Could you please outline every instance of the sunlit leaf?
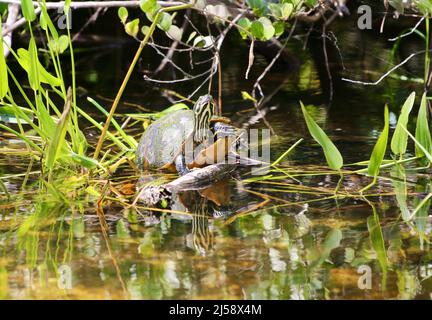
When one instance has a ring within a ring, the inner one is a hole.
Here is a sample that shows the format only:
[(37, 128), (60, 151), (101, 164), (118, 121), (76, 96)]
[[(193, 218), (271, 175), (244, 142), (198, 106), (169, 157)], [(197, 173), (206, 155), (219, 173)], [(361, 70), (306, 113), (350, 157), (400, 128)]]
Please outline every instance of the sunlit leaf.
[(314, 140), (320, 144), (323, 149), (328, 165), (331, 169), (336, 170), (340, 170), (343, 165), (343, 160), (342, 156), (339, 151), (326, 134), (318, 125), (308, 113), (305, 107), (302, 102), (300, 102), (302, 111), (309, 131)]
[(387, 147), (389, 131), (389, 113), (387, 105), (385, 107), (384, 126), (383, 130), (372, 152), (368, 167), (368, 174), (375, 177), (378, 176), (382, 162), (384, 158)]
[(0, 15), (0, 100), (4, 98), (9, 90), (8, 79), (7, 67), (5, 58), (4, 53), (3, 41), (2, 32), (2, 24), (1, 22), (2, 20)]
[[(37, 67), (39, 79), (38, 79), (40, 82), (47, 83), (53, 86), (59, 86), (63, 83), (62, 82), (59, 78), (55, 77), (45, 70), (39, 61), (37, 61)], [(18, 49), (18, 57), (19, 57), (18, 61), (22, 68), (28, 73), (30, 72), (31, 61), (29, 51), (26, 50), (22, 48)], [(36, 50), (35, 46), (34, 44), (34, 47)]]
[(239, 26), (238, 29), (239, 32), (242, 38), (245, 39), (249, 36), (248, 31), (249, 33), (252, 23), (248, 18), (244, 17), (239, 20), (237, 24)]
[(27, 21), (31, 22), (35, 20), (36, 18), (36, 14), (32, 0), (21, 0), (21, 8), (23, 15)]
[(125, 25), (125, 32), (129, 35), (133, 37), (136, 37), (139, 31), (139, 25), (140, 21), (138, 18), (131, 21), (126, 24)]
[[(416, 128), (415, 137), (418, 142), (430, 153), (432, 150), (432, 140), (428, 122), (427, 99), (425, 92), (422, 97), (420, 108), (418, 114)], [(421, 157), (425, 156), (424, 152), (416, 144), (416, 156)]]
[(395, 131), (392, 138), (391, 145), (391, 149), (394, 154), (402, 155), (406, 153), (408, 137), (406, 133), (401, 127), (406, 127), (409, 119), (409, 115), (411, 111), (414, 104), (415, 98), (415, 93), (413, 91), (407, 99), (402, 107)]
[(140, 7), (143, 12), (147, 13), (152, 12), (155, 8), (157, 4), (157, 0), (141, 0), (140, 3)]
[(127, 8), (124, 7), (120, 7), (118, 10), (118, 15), (120, 19), (120, 20), (124, 25), (128, 17), (128, 12)]
[(59, 156), (61, 150), (64, 146), (64, 141), (67, 129), (71, 109), (72, 97), (72, 92), (70, 88), (68, 91), (66, 104), (62, 114), (57, 124), (53, 137), (48, 146), (47, 156), (45, 165), (48, 169), (52, 169), (56, 161)]

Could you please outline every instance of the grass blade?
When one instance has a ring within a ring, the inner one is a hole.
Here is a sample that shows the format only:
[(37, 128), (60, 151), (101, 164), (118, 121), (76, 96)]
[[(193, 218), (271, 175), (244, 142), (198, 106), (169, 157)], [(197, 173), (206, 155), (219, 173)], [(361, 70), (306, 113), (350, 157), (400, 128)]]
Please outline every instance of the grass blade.
[(6, 95), (9, 89), (8, 82), (8, 78), (6, 62), (4, 54), (3, 40), (2, 33), (2, 25), (1, 20), (2, 22), (1, 15), (0, 16), (0, 100), (2, 100)]

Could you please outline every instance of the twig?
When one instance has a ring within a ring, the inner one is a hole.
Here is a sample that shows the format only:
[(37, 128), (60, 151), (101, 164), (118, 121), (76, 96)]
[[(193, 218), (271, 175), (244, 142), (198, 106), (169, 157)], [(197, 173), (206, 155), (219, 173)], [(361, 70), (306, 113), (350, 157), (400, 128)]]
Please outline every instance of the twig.
[[(73, 9), (98, 8), (102, 7), (103, 8), (128, 7), (139, 7), (141, 1), (133, 0), (128, 1), (72, 1), (70, 4), (70, 8)], [(55, 9), (64, 8), (65, 3), (63, 0), (58, 2), (46, 2), (47, 9)], [(163, 7), (176, 6), (185, 4), (184, 2), (176, 1), (158, 1), (158, 4)], [(20, 0), (0, 0), (0, 3), (16, 4), (18, 5), (22, 4)], [(33, 5), (38, 8), (41, 7), (37, 1), (33, 1)]]
[(399, 64), (395, 66), (388, 71), (377, 80), (378, 81), (372, 82), (366, 82), (355, 80), (344, 78), (341, 79), (341, 80), (352, 83), (366, 85), (377, 85), (383, 80), (390, 74), (397, 69), (406, 63), (415, 56), (419, 55), (420, 54), (425, 53), (425, 50), (418, 52), (410, 55), (404, 60)]
[(423, 21), (426, 17), (424, 15), (413, 28), (408, 32), (399, 36), (394, 38), (388, 39), (388, 41), (395, 41), (407, 36), (408, 36), (415, 32), (415, 31)]

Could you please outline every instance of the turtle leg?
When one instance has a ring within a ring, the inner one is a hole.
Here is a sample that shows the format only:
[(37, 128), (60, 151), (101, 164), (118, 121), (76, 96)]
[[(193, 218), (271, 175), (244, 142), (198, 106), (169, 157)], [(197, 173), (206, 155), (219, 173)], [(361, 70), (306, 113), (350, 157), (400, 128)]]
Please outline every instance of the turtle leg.
[(185, 157), (182, 155), (178, 155), (175, 159), (175, 166), (177, 171), (180, 175), (184, 175), (190, 172), (190, 171), (186, 165), (185, 161)]

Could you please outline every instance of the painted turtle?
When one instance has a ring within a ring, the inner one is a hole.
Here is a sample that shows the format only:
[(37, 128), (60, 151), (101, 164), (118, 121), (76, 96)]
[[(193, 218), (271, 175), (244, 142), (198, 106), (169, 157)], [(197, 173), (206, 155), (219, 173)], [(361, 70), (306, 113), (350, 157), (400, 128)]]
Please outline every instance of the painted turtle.
[[(180, 110), (174, 111), (162, 117), (151, 124), (144, 133), (138, 145), (136, 156), (136, 163), (141, 170), (150, 169), (159, 169), (172, 171), (176, 171), (181, 175), (186, 174), (191, 168), (203, 166), (211, 162), (219, 162), (224, 159), (228, 152), (229, 147), (236, 140), (237, 129), (230, 125), (227, 118), (215, 116), (215, 103), (213, 99), (210, 95), (204, 95), (197, 100), (192, 110)], [(216, 155), (213, 159), (209, 159), (209, 154)], [(216, 142), (212, 142), (216, 134), (218, 136)], [(201, 149), (197, 153), (197, 147), (201, 147)], [(193, 155), (190, 154), (191, 150)]]

